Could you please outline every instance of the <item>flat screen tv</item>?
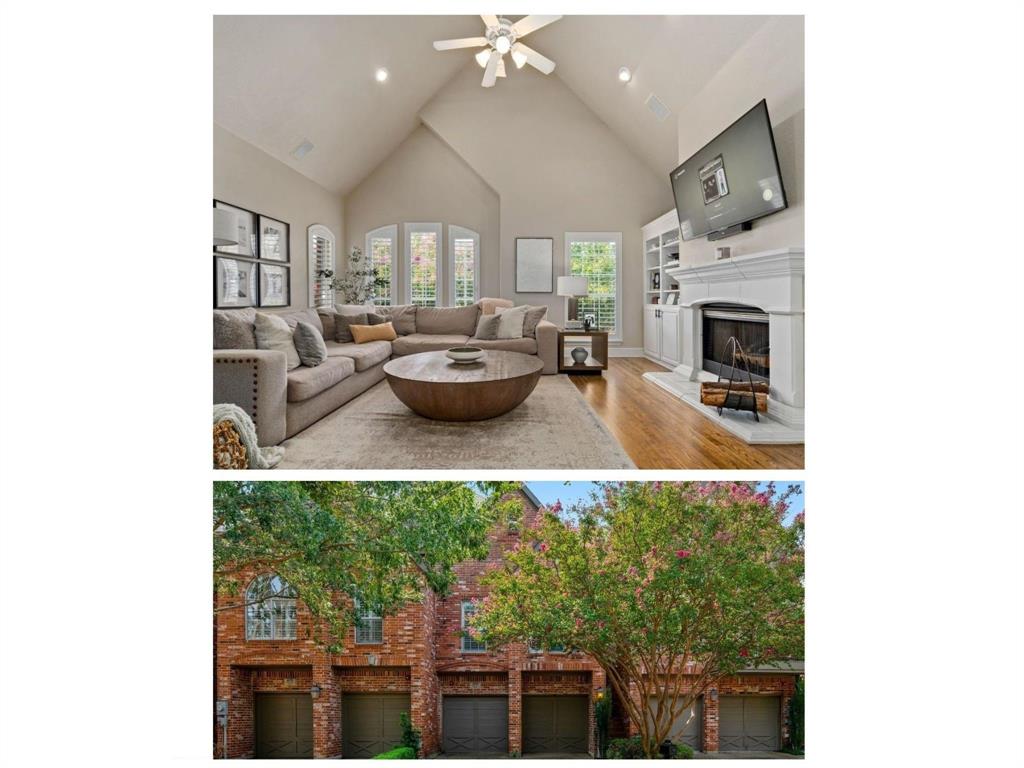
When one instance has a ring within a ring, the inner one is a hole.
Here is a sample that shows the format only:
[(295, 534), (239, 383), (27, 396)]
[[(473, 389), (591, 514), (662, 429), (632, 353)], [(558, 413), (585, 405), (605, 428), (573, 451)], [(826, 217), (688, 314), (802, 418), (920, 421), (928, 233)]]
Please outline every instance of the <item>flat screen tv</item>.
[(670, 176), (683, 240), (690, 240), (705, 236), (710, 240), (716, 240), (750, 228), (753, 220), (781, 211), (788, 206), (778, 162), (773, 134), (766, 103), (763, 99), (695, 154), (671, 172)]

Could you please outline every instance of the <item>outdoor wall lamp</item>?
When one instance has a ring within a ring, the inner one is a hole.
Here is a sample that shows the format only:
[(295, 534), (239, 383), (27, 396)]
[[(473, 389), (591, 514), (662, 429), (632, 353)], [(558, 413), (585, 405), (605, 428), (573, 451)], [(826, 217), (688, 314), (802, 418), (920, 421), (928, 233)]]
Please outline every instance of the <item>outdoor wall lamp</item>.
[(310, 689), (310, 694), (313, 699), (317, 699), (322, 692), (322, 688), (317, 684), (313, 684)]
[(711, 700), (712, 701), (717, 701), (718, 699), (718, 692), (717, 688), (712, 688), (709, 692)]

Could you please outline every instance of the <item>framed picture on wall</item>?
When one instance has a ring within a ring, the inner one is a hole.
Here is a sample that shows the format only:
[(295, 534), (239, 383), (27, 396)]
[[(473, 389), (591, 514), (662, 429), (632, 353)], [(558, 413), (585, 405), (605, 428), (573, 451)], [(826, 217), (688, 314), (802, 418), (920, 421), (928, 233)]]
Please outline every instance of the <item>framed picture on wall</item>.
[(290, 305), (290, 267), (259, 263), (259, 307), (285, 307)]
[(259, 259), (264, 260), (290, 263), (289, 244), (289, 224), (259, 214)]
[(515, 238), (515, 284), (514, 289), (516, 293), (553, 293), (553, 238)]
[(228, 210), (236, 214), (238, 231), (237, 244), (228, 246), (215, 246), (213, 250), (217, 253), (229, 254), (249, 258), (258, 258), (257, 215), (253, 212), (214, 199), (214, 207), (219, 209)]
[(234, 308), (256, 306), (257, 298), (257, 263), (224, 256), (216, 256), (214, 260), (214, 308)]

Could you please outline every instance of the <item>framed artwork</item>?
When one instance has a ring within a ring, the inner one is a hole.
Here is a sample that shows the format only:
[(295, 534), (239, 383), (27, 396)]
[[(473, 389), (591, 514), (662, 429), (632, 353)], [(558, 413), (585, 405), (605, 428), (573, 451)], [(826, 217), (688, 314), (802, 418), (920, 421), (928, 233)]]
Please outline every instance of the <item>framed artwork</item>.
[(263, 260), (290, 263), (289, 244), (289, 224), (259, 214), (259, 258)]
[(228, 246), (215, 246), (213, 250), (217, 253), (230, 254), (247, 258), (258, 258), (257, 225), (257, 215), (253, 212), (214, 199), (214, 208), (232, 211), (237, 215), (238, 229), (237, 245)]
[(290, 267), (265, 263), (259, 263), (259, 307), (284, 307), (290, 305)]
[(214, 308), (232, 308), (256, 306), (257, 292), (257, 263), (224, 256), (216, 256), (214, 268)]
[(514, 289), (516, 293), (553, 293), (553, 238), (531, 238), (515, 238), (515, 284)]

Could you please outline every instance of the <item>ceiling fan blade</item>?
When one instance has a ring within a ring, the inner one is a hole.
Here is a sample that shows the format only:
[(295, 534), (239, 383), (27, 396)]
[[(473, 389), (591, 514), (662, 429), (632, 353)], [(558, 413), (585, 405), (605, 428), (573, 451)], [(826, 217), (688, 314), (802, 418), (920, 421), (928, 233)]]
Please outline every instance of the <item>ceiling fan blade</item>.
[(495, 50), (493, 50), (487, 64), (482, 82), (483, 87), (488, 88), (495, 85), (497, 74), (498, 64), (501, 59), (500, 54)]
[(439, 51), (483, 46), (488, 44), (487, 37), (472, 37), (467, 38), (443, 40), (434, 42), (433, 47)]
[(498, 16), (494, 15), (480, 15), (483, 21), (487, 27), (493, 27), (498, 26), (499, 23)]
[(513, 47), (512, 51), (517, 51), (526, 56), (527, 63), (545, 74), (549, 74), (555, 69), (556, 63), (541, 54), (525, 45), (518, 42)]
[(501, 57), (498, 64), (497, 69), (496, 76), (500, 78), (506, 77), (505, 63), (503, 57)]
[(517, 37), (522, 37), (534, 31), (562, 19), (562, 15), (529, 15), (512, 24), (512, 29)]

